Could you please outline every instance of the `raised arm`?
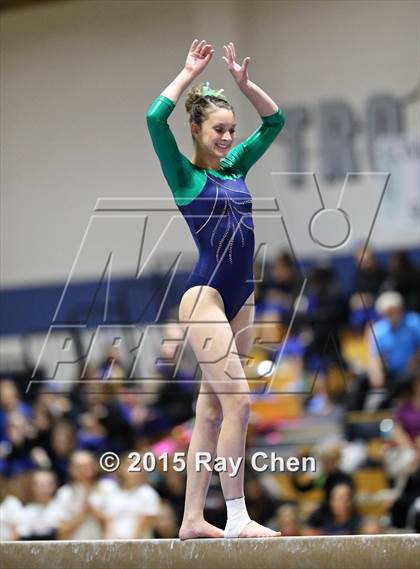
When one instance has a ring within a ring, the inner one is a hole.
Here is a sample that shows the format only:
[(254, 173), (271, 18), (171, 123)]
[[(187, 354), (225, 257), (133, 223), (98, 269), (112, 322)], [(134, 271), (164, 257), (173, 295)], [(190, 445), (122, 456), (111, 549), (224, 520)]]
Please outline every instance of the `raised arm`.
[(260, 127), (254, 132), (242, 143), (234, 148), (226, 157), (226, 161), (229, 160), (232, 167), (238, 167), (245, 176), (252, 165), (259, 159), (272, 143), (277, 136), (285, 124), (285, 117), (283, 113), (269, 95), (253, 82), (249, 80), (248, 74), (249, 56), (243, 60), (242, 65), (236, 63), (235, 49), (233, 43), (229, 43), (226, 47), (224, 45), (225, 55), (223, 58), (227, 64), (230, 72), (234, 78), (239, 88), (250, 101), (258, 112), (262, 120)]
[(160, 162), (163, 173), (174, 195), (177, 195), (182, 189), (188, 185), (189, 175), (189, 168), (188, 161), (180, 152), (173, 134), (167, 122), (167, 120), (175, 107), (175, 103), (170, 99), (163, 95), (159, 95), (152, 104), (147, 113), (147, 124), (153, 146)]
[(147, 124), (154, 148), (158, 157), (165, 177), (175, 196), (179, 195), (189, 184), (192, 174), (192, 167), (187, 158), (179, 151), (176, 141), (168, 124), (167, 120), (183, 92), (195, 78), (208, 64), (214, 51), (211, 44), (195, 39), (192, 43), (183, 69), (178, 75), (161, 93), (152, 104), (147, 113)]

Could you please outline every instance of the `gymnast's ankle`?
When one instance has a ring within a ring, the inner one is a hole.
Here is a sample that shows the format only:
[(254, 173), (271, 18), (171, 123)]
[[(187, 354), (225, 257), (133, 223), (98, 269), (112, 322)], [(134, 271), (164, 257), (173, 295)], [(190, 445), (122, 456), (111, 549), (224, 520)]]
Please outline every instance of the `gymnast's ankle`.
[(245, 502), (245, 498), (243, 495), (242, 497), (226, 500), (227, 514), (227, 523), (224, 532), (224, 537), (229, 538), (238, 537), (244, 528), (252, 521), (248, 514)]
[(200, 512), (196, 513), (192, 513), (184, 514), (182, 521), (182, 525), (191, 526), (200, 522), (204, 521), (204, 516), (203, 512), (199, 513)]

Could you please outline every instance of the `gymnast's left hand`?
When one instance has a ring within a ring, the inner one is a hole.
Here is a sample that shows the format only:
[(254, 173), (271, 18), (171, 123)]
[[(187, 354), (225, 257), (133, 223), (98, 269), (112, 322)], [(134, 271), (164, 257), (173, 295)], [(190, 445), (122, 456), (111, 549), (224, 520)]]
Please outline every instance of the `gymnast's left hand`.
[(228, 44), (223, 46), (226, 55), (221, 58), (227, 63), (230, 74), (231, 73), (239, 87), (241, 88), (245, 87), (248, 83), (249, 79), (248, 74), (248, 66), (250, 61), (250, 57), (245, 58), (240, 66), (236, 61), (235, 47), (232, 41)]

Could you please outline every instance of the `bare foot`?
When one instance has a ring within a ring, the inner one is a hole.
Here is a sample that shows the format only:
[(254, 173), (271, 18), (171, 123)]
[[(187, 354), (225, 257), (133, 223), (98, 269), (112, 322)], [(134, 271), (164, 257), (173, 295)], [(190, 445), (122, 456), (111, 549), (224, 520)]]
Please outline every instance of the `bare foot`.
[(271, 529), (261, 525), (254, 521), (250, 521), (252, 522), (248, 523), (239, 535), (239, 538), (264, 537), (280, 537), (282, 532), (277, 532)]
[(182, 524), (178, 534), (181, 541), (182, 540), (200, 538), (224, 538), (224, 531), (220, 529), (204, 520), (201, 521), (189, 524), (184, 523)]

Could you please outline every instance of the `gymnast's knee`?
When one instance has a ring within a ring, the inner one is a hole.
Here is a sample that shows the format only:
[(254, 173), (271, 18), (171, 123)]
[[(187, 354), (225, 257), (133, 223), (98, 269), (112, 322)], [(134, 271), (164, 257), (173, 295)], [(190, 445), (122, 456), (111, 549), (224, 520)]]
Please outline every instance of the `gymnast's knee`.
[(224, 419), (242, 423), (247, 423), (249, 419), (251, 403), (249, 393), (229, 393), (224, 395), (224, 400), (222, 404)]
[(206, 406), (200, 411), (200, 416), (196, 418), (202, 421), (210, 428), (215, 430), (219, 430), (223, 421), (223, 413), (220, 407), (217, 408), (213, 406)]

